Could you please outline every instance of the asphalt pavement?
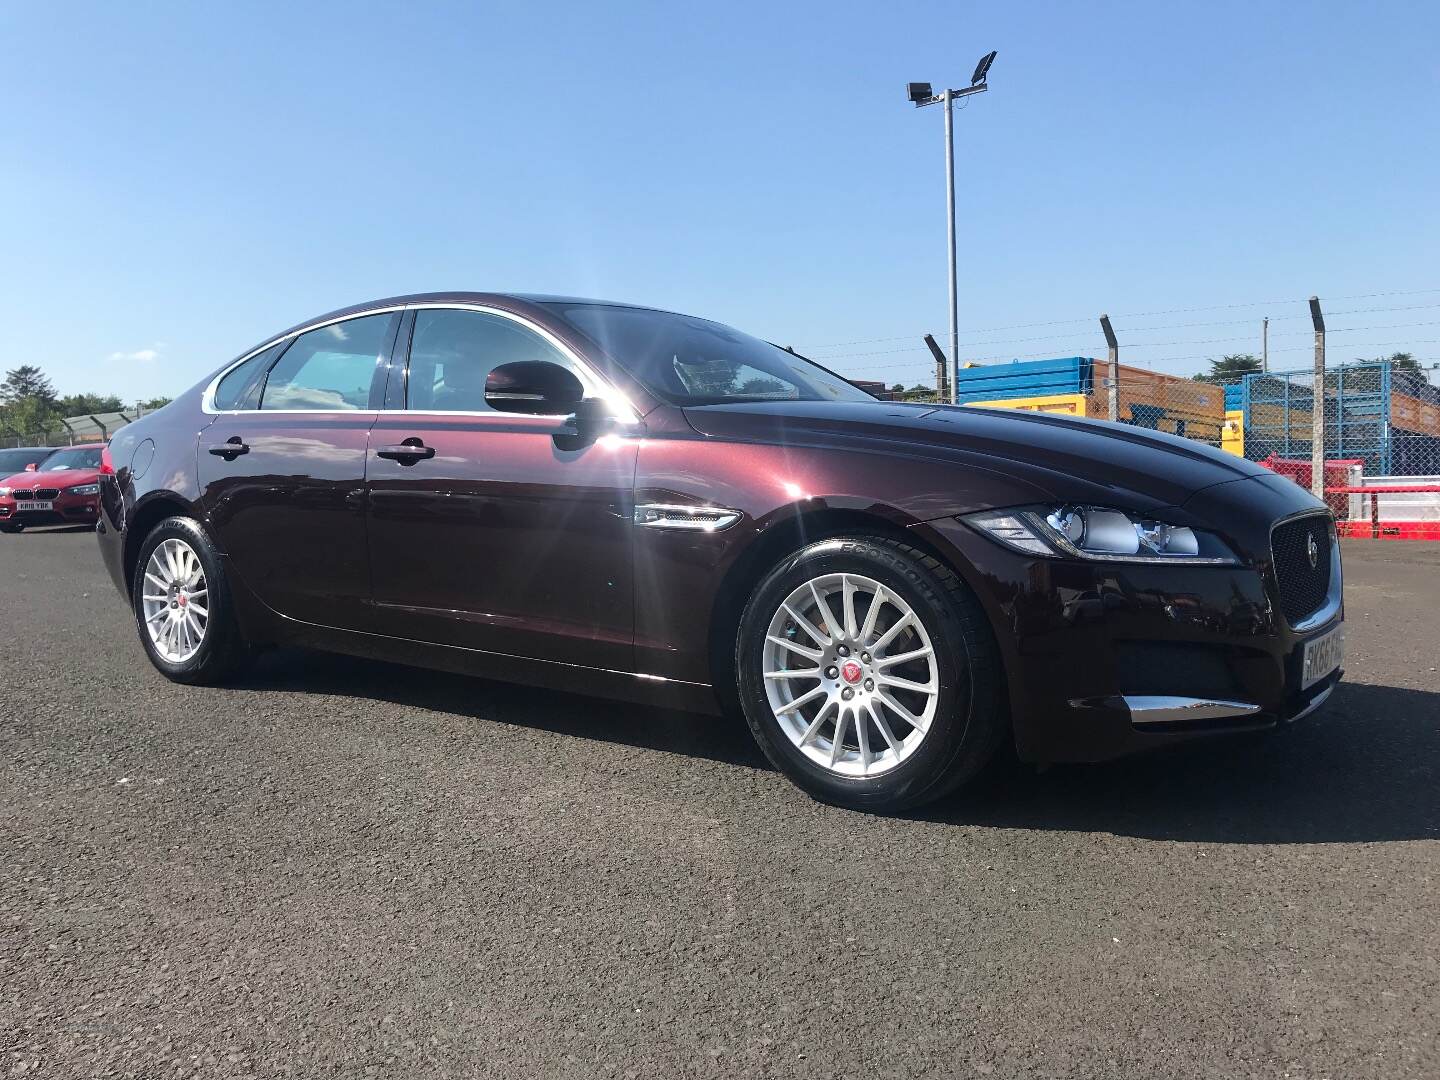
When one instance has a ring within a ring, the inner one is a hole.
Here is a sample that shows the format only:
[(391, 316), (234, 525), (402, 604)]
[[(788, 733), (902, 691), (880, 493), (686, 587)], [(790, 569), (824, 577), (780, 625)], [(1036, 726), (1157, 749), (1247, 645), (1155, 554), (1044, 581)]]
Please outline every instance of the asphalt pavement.
[(981, 787), (915, 818), (877, 818), (814, 804), (764, 763), (744, 730), (707, 718), (292, 650), (267, 654), (242, 684), (218, 690), (173, 686), (150, 668), (87, 531), (34, 531), (0, 538), (0, 650), (0, 1076), (755, 1077), (1437, 1077), (1440, 1064), (1440, 545), (1347, 542), (1348, 676), (1323, 714), (1277, 736), (1220, 742), (1104, 766), (997, 767)]

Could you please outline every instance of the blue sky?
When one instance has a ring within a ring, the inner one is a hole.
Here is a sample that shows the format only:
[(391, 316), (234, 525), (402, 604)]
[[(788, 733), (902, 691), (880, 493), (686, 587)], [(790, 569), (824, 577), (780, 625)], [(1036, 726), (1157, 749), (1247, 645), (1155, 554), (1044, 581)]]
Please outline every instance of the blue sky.
[(62, 390), (172, 395), (270, 332), (332, 308), (383, 295), (440, 288), (511, 289), (604, 296), (703, 314), (811, 352), (847, 374), (913, 382), (929, 370), (919, 335), (947, 326), (941, 113), (904, 102), (906, 80), (964, 85), (978, 55), (998, 48), (990, 90), (957, 115), (962, 264), (962, 355), (977, 358), (1094, 353), (1103, 348), (1094, 315), (1113, 314), (1129, 360), (1187, 374), (1222, 352), (1259, 351), (1259, 319), (1270, 314), (1273, 367), (1301, 366), (1308, 356), (1303, 298), (1317, 292), (1332, 311), (1331, 360), (1403, 349), (1440, 361), (1440, 6), (1433, 3), (1005, 4), (981, 4), (95, 4), (13, 4), (0, 9), (0, 191), (6, 240), (0, 265), (0, 367), (40, 363)]

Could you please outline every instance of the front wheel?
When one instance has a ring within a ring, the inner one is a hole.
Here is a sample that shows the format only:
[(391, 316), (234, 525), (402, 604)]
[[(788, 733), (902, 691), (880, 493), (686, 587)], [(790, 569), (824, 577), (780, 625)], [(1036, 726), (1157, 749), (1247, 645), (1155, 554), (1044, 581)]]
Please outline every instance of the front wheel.
[(800, 786), (822, 800), (862, 810), (896, 813), (940, 798), (978, 773), (994, 754), (1007, 728), (1001, 666), (994, 640), (978, 601), (951, 569), (925, 553), (896, 539), (835, 538), (811, 544), (782, 560), (757, 588), (741, 619), (736, 652), (740, 697), (750, 728), (770, 760)]
[(211, 684), (222, 682), (241, 668), (251, 655), (234, 613), (223, 564), (201, 526), (190, 518), (172, 517), (160, 522), (142, 542), (132, 585), (132, 601), (141, 641), (153, 665), (168, 678), (180, 683)]

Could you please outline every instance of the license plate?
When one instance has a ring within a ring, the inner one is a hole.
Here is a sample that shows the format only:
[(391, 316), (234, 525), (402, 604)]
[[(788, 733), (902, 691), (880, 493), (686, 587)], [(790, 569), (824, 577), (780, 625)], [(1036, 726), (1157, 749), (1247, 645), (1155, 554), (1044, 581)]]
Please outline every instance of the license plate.
[(1303, 652), (1302, 675), (1302, 690), (1307, 689), (1336, 670), (1342, 664), (1344, 647), (1344, 626), (1341, 625), (1321, 636), (1305, 643)]
[(53, 501), (26, 500), (24, 501), (17, 501), (16, 508), (17, 512), (32, 511), (49, 511), (53, 510)]

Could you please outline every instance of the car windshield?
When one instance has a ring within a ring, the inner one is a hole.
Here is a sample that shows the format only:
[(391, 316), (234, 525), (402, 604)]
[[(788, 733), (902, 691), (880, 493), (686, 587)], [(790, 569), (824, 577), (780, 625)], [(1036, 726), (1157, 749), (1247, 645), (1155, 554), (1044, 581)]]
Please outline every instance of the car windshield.
[(102, 450), (97, 447), (92, 448), (70, 448), (58, 450), (43, 461), (38, 468), (43, 472), (98, 469), (100, 463)]
[(18, 448), (0, 450), (0, 477), (23, 471), (27, 465), (41, 461), (51, 453), (48, 449)]
[(670, 404), (687, 406), (775, 400), (795, 401), (866, 401), (874, 398), (837, 375), (788, 351), (709, 320), (647, 309), (550, 300), (544, 305), (602, 348), (645, 387)]

